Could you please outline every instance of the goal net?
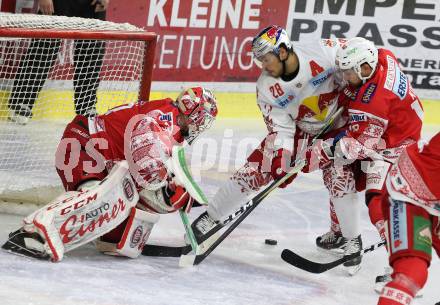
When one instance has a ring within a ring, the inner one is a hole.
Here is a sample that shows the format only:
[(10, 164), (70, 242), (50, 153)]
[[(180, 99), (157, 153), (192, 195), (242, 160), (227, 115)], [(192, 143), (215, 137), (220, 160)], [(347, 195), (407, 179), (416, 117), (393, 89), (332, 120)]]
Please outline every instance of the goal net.
[(45, 204), (63, 191), (55, 169), (55, 151), (66, 124), (77, 114), (92, 116), (97, 113), (102, 113), (115, 106), (140, 100), (148, 100), (149, 96), (156, 41), (156, 35), (129, 24), (119, 24), (100, 20), (71, 17), (0, 13), (0, 202), (0, 211), (5, 202), (15, 202)]

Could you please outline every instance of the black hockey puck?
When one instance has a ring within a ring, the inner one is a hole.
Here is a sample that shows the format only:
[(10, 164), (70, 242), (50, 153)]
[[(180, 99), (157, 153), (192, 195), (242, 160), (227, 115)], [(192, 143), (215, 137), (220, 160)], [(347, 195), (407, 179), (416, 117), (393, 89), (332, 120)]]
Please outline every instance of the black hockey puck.
[(270, 245), (277, 245), (277, 240), (271, 239), (265, 239), (265, 244)]

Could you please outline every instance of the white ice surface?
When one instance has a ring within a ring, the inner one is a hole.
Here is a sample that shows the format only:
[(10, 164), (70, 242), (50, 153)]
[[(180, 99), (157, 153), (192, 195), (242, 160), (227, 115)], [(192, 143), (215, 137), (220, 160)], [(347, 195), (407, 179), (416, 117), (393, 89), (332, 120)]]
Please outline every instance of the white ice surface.
[[(237, 304), (244, 305), (347, 305), (351, 304), (368, 305), (377, 304), (378, 296), (373, 290), (374, 279), (388, 262), (385, 249), (380, 249), (364, 257), (361, 272), (350, 278), (343, 268), (339, 267), (319, 275), (311, 274), (295, 268), (283, 262), (280, 257), (282, 249), (289, 248), (311, 259), (323, 261), (329, 261), (336, 258), (317, 251), (314, 244), (317, 235), (327, 231), (329, 223), (328, 214), (328, 196), (318, 173), (300, 176), (289, 188), (277, 191), (270, 196), (199, 266), (190, 268), (178, 268), (178, 258), (162, 258), (142, 257), (134, 260), (104, 256), (96, 252), (91, 244), (66, 254), (62, 262), (56, 264), (24, 258), (0, 251), (0, 305), (140, 305), (147, 304), (158, 305)], [(205, 148), (205, 152), (215, 143), (223, 143), (223, 151), (217, 146), (217, 152), (197, 162), (197, 155), (204, 155), (203, 151), (193, 151), (191, 162), (194, 168), (207, 168), (210, 163), (220, 164), (223, 173), (219, 173), (217, 167), (200, 171), (200, 182), (208, 197), (212, 196), (221, 183), (229, 174), (223, 170), (233, 171), (236, 148), (243, 145), (244, 138), (250, 138), (249, 143), (259, 143), (265, 132), (261, 123), (247, 121), (244, 127), (237, 128), (235, 122), (223, 121), (208, 133), (213, 142)], [(162, 216), (151, 237), (151, 243), (174, 245), (182, 245), (184, 231), (178, 214)], [(438, 285), (440, 281), (440, 261), (434, 254), (427, 285), (424, 290), (424, 298), (414, 300), (414, 305), (433, 305), (440, 300)], [(1, 214), (0, 219), (0, 244), (5, 241), (8, 233), (19, 227), (21, 216)], [(362, 221), (362, 230), (365, 246), (375, 242), (379, 239), (364, 207)], [(278, 240), (277, 247), (263, 244), (266, 237)], [(223, 139), (224, 129), (234, 125), (233, 134)], [(427, 138), (440, 129), (433, 127), (424, 130)], [(198, 208), (191, 211), (191, 218), (195, 218), (203, 209)], [(228, 141), (231, 141), (231, 154), (227, 154)], [(243, 161), (245, 152), (237, 156)]]

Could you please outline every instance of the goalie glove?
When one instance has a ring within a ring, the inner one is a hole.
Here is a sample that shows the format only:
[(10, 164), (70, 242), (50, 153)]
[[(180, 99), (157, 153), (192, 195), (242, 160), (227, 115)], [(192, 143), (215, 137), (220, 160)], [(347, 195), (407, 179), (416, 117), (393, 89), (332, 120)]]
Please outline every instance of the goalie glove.
[(184, 209), (184, 211), (189, 212), (193, 204), (194, 200), (186, 190), (185, 188), (181, 186), (176, 184), (172, 181), (169, 181), (167, 186), (165, 186), (157, 190), (147, 190), (145, 189), (139, 192), (140, 198), (139, 204), (140, 208), (144, 209), (148, 211), (152, 211), (163, 214), (170, 213), (174, 212), (179, 209)]
[(165, 191), (169, 198), (168, 203), (175, 210), (183, 209), (186, 213), (189, 213), (190, 209), (191, 209), (194, 202), (194, 200), (187, 191), (184, 187), (177, 185), (172, 182), (171, 181)]

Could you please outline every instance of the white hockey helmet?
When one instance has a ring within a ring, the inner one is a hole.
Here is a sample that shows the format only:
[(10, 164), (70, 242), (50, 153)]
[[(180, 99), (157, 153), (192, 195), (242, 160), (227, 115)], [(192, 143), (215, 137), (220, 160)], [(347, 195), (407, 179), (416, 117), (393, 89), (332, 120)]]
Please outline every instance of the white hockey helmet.
[[(368, 79), (372, 76), (376, 69), (378, 61), (378, 51), (373, 42), (361, 37), (356, 37), (351, 39), (350, 39), (339, 48), (336, 54), (336, 65), (342, 70), (353, 69), (356, 73), (360, 79), (364, 81)], [(372, 69), (371, 74), (365, 77), (361, 75), (361, 64), (367, 63)]]
[(259, 67), (262, 67), (262, 57), (268, 53), (272, 53), (278, 56), (280, 52), (280, 47), (283, 46), (289, 51), (293, 51), (293, 45), (285, 29), (282, 28), (276, 25), (272, 25), (262, 30), (258, 35), (253, 38), (252, 45), (252, 51), (254, 56), (254, 60)]
[(181, 113), (187, 116), (188, 122), (189, 133), (186, 139), (190, 144), (198, 135), (211, 126), (218, 112), (216, 99), (211, 91), (202, 87), (194, 87), (183, 90), (178, 97), (176, 101)]

